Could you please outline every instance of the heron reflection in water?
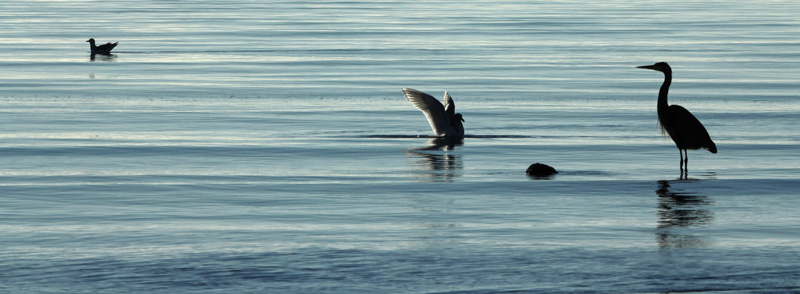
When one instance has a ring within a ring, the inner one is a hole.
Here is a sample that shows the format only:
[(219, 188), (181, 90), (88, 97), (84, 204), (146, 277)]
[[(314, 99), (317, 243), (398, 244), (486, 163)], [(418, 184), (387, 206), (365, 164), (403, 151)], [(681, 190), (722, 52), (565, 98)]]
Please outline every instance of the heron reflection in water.
[(419, 160), (414, 161), (413, 164), (419, 167), (414, 174), (423, 178), (429, 181), (440, 182), (446, 182), (453, 181), (454, 178), (461, 175), (457, 171), (463, 169), (462, 155), (452, 153), (456, 146), (463, 146), (463, 139), (459, 138), (441, 137), (431, 139), (426, 146), (416, 148), (406, 149), (406, 154), (419, 158)]
[(710, 224), (714, 218), (713, 212), (707, 208), (714, 203), (709, 197), (686, 192), (676, 192), (672, 191), (670, 181), (662, 180), (657, 182), (659, 189), (655, 191), (658, 196), (658, 223), (656, 233), (656, 237), (659, 247), (663, 249), (689, 248), (704, 247), (709, 244), (702, 237), (691, 233), (691, 228)]

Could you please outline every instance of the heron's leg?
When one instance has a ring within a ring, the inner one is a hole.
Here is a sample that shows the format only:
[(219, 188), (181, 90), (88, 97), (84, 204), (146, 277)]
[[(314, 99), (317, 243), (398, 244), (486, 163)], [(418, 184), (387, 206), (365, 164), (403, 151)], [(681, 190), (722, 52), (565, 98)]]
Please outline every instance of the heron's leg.
[(684, 149), (685, 156), (684, 157), (684, 166), (685, 166), (684, 170), (687, 177), (688, 179), (688, 150), (686, 149)]
[(684, 160), (683, 157), (683, 153), (681, 149), (679, 147), (680, 163), (681, 179), (683, 176), (683, 171), (684, 173), (683, 164)]

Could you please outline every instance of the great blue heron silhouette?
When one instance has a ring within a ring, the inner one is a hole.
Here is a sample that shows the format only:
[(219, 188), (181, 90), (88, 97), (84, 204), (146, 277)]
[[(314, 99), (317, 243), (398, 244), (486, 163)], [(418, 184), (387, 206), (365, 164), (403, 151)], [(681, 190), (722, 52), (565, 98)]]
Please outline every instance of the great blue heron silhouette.
[(672, 71), (670, 66), (664, 62), (659, 62), (652, 65), (638, 66), (637, 68), (649, 69), (664, 73), (665, 78), (659, 92), (657, 106), (658, 120), (663, 132), (667, 132), (678, 148), (681, 160), (680, 162), (681, 176), (688, 175), (688, 155), (687, 150), (707, 149), (712, 153), (717, 153), (717, 149), (715, 144), (711, 139), (707, 131), (701, 122), (685, 108), (679, 105), (668, 105), (667, 98), (672, 79)]

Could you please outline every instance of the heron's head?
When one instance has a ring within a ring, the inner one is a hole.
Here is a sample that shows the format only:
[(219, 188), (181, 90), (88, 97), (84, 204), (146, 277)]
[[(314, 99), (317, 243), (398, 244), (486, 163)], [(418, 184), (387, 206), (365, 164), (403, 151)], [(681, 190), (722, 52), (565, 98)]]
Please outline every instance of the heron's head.
[(465, 122), (465, 120), (464, 120), (462, 115), (460, 113), (456, 113), (455, 116), (455, 120), (458, 121)]
[(648, 69), (658, 71), (665, 73), (671, 73), (671, 67), (665, 62), (659, 62), (652, 65), (638, 66), (636, 67), (639, 68)]
[(89, 39), (85, 42), (94, 43), (95, 43), (95, 40), (92, 38)]

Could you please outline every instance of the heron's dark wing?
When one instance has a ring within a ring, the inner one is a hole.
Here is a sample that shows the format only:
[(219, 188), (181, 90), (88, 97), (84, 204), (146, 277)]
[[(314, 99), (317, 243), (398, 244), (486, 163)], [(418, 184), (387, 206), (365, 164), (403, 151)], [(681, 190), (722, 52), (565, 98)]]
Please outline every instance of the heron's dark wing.
[(713, 153), (716, 153), (716, 147), (702, 123), (691, 113), (686, 109), (679, 105), (671, 105), (669, 108), (672, 127), (670, 128), (676, 133), (672, 136), (679, 148), (693, 150), (703, 148), (707, 149)]
[(445, 92), (443, 100), (444, 102), (444, 107), (448, 117), (451, 123), (451, 126), (454, 122), (455, 114), (455, 106), (452, 98), (449, 94), (448, 92)]
[(408, 88), (403, 88), (402, 90), (405, 98), (423, 113), (426, 117), (434, 132), (438, 136), (442, 136), (446, 134), (448, 129), (452, 128), (450, 124), (450, 120), (442, 103), (433, 97), (427, 94), (417, 90)]

